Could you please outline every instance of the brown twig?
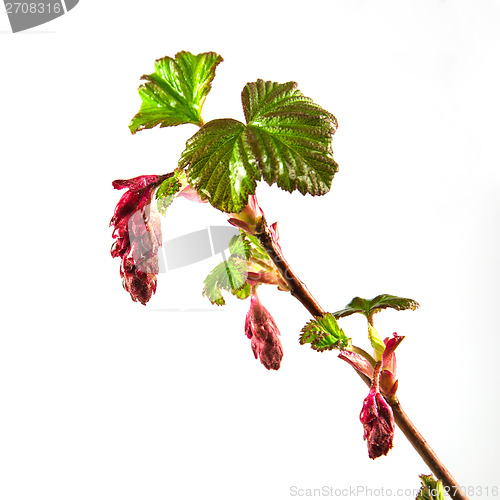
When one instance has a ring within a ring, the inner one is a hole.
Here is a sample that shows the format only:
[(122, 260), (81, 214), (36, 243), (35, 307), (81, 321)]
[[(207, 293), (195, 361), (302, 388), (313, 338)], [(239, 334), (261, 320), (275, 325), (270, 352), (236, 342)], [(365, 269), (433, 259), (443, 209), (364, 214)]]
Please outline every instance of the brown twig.
[(280, 248), (274, 243), (273, 239), (264, 217), (259, 217), (256, 226), (256, 235), (263, 247), (271, 258), (288, 286), (292, 295), (297, 298), (314, 317), (319, 316), (323, 316), (326, 312), (319, 304), (309, 291), (304, 284), (290, 267), (283, 255)]
[[(466, 496), (462, 494), (460, 486), (434, 452), (403, 410), (397, 398), (393, 397), (387, 400), (393, 410), (395, 422), (409, 441), (425, 462), (437, 479), (440, 479), (451, 497), (458, 500), (469, 500)], [(297, 298), (314, 317), (324, 316), (326, 312), (315, 299), (304, 284), (290, 267), (283, 255), (280, 247), (275, 242), (263, 216), (257, 220), (256, 229), (256, 234), (261, 244), (271, 258), (287, 284), (292, 295)], [(360, 374), (365, 383), (370, 386), (371, 382), (369, 378)]]
[(403, 410), (396, 397), (394, 400), (388, 399), (388, 401), (393, 410), (395, 421), (398, 426), (420, 456), (438, 479), (440, 479), (451, 497), (458, 500), (467, 500), (467, 496), (463, 494), (460, 487), (457, 482), (435, 453)]

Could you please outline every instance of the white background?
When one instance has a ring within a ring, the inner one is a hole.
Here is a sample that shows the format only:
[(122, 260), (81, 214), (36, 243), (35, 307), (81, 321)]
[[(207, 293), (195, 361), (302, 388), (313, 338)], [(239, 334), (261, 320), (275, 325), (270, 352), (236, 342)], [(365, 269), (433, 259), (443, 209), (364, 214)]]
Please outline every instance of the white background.
[[(430, 472), (398, 430), (389, 456), (370, 461), (358, 417), (367, 389), (335, 352), (320, 354), (298, 344), (298, 334), (310, 316), (290, 295), (266, 288), (260, 295), (281, 329), (285, 355), (280, 372), (268, 372), (254, 358), (242, 328), (248, 303), (229, 299), (226, 308), (212, 308), (201, 295), (202, 280), (218, 258), (159, 276), (158, 292), (146, 308), (132, 301), (120, 284), (119, 261), (110, 259), (111, 233), (108, 223), (120, 194), (111, 188), (112, 179), (172, 171), (194, 125), (129, 134), (128, 123), (141, 104), (136, 91), (141, 74), (153, 72), (154, 59), (182, 50), (219, 52), (224, 58), (205, 106), (204, 120), (222, 117), (242, 118), (240, 92), (246, 82), (261, 78), (282, 82), (295, 79), (304, 93), (337, 116), (340, 125), (333, 144), (340, 170), (329, 194), (321, 198), (302, 197), (259, 185), (258, 196), (269, 221), (279, 220), (282, 247), (291, 264), (326, 310), (338, 310), (356, 295), (370, 298), (383, 292), (415, 298), (423, 306), (416, 312), (383, 312), (376, 317), (376, 326), (385, 337), (395, 331), (407, 337), (398, 350), (401, 405), (462, 485), (484, 487), (474, 498), (486, 498), (486, 487), (499, 486), (499, 339), (500, 218), (499, 105), (500, 8), (496, 1), (274, 1), (234, 2), (81, 1), (69, 14), (25, 33), (10, 34), (6, 14), (0, 12), (0, 158), (2, 186), (2, 330), (0, 338), (0, 499), (5, 500), (253, 499), (280, 500), (291, 498), (291, 488), (379, 488), (418, 488), (418, 474)], [(172, 207), (163, 227), (164, 240), (226, 220), (210, 207), (181, 201)], [(367, 346), (362, 318), (344, 319), (343, 328), (359, 345)]]

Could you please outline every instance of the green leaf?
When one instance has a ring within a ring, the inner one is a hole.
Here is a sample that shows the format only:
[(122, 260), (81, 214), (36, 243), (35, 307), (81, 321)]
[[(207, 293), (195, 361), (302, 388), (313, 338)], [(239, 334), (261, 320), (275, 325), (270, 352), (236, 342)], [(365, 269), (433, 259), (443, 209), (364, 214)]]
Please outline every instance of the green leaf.
[(291, 192), (298, 189), (302, 194), (323, 195), (329, 191), (333, 177), (339, 167), (334, 160), (331, 144), (333, 135), (337, 127), (337, 122), (334, 116), (302, 94), (295, 82), (281, 83), (259, 80), (246, 85), (242, 93), (242, 99), (245, 116), (248, 125), (247, 130), (248, 141), (259, 166), (263, 179), (270, 185), (275, 183), (284, 190)]
[(249, 195), (254, 194), (257, 182), (263, 178), (270, 185), (276, 183), (281, 188), (290, 192), (298, 189), (303, 194), (322, 195), (329, 191), (333, 177), (338, 168), (333, 158), (331, 143), (337, 124), (335, 117), (300, 92), (295, 82), (282, 83), (259, 81), (247, 84), (242, 93), (242, 100), (247, 125), (232, 119), (213, 120), (205, 125), (188, 141), (179, 163), (180, 168), (186, 168), (189, 181), (203, 198), (208, 198), (211, 204), (222, 211), (238, 213), (246, 206)]
[(245, 125), (238, 121), (231, 119), (218, 119), (210, 122), (205, 125), (192, 137), (187, 141), (186, 148), (182, 154), (179, 165), (182, 169), (188, 167), (187, 174), (189, 183), (196, 188), (202, 199), (208, 199), (211, 204), (222, 211), (238, 213), (247, 205), (249, 194), (255, 193), (256, 183), (261, 177), (255, 159), (252, 155), (245, 133), (246, 129)]
[(220, 264), (216, 268), (220, 266), (219, 282), (219, 286), (224, 289), (231, 292), (241, 289), (246, 283), (246, 279), (247, 275), (246, 270), (246, 263), (233, 259), (229, 259)]
[(246, 285), (246, 263), (231, 258), (226, 261), (220, 263), (210, 272), (204, 282), (203, 294), (210, 300), (212, 304), (224, 305), (225, 301), (222, 295), (222, 289), (235, 293), (242, 290)]
[(173, 126), (186, 123), (202, 125), (201, 110), (206, 97), (210, 90), (216, 67), (223, 59), (218, 54), (211, 52), (194, 55), (188, 52), (179, 52), (174, 59), (167, 57), (155, 61), (155, 72), (149, 75), (143, 75), (141, 79), (147, 82), (138, 89), (142, 102), (140, 110), (133, 118), (129, 127), (132, 133), (159, 125), (160, 127)]
[(164, 180), (157, 190), (156, 195), (158, 212), (162, 214), (162, 215), (166, 215), (166, 210), (171, 204), (175, 196), (179, 191), (181, 189), (182, 185), (178, 177), (177, 170), (174, 175)]
[(259, 240), (257, 237), (247, 233), (245, 233), (245, 238), (248, 239), (251, 245), (251, 257), (258, 260), (267, 261), (271, 259), (265, 249), (261, 245)]
[(227, 290), (240, 299), (245, 299), (251, 294), (251, 286), (246, 282), (247, 276), (247, 261), (254, 251), (253, 245), (247, 238), (245, 233), (242, 230), (240, 236), (234, 236), (231, 240), (229, 246), (230, 256), (228, 260), (217, 265), (209, 274), (205, 280), (204, 284), (203, 295), (207, 296), (213, 304), (224, 305), (225, 301), (222, 295), (222, 290)]
[(415, 500), (446, 500), (444, 488), (441, 480), (437, 481), (434, 479), (432, 475), (419, 475), (422, 485), (420, 490)]
[(332, 314), (338, 319), (356, 313), (360, 313), (364, 315), (368, 318), (375, 313), (387, 308), (391, 308), (399, 311), (409, 309), (414, 310), (418, 308), (419, 304), (413, 299), (399, 297), (387, 294), (382, 294), (370, 300), (359, 297), (355, 297), (345, 308)]
[(219, 306), (225, 305), (225, 300), (222, 294), (221, 289), (218, 285), (217, 278), (216, 276), (211, 274), (216, 270), (214, 269), (207, 277), (204, 282), (203, 295), (209, 299), (212, 304), (221, 305)]
[(234, 236), (231, 240), (229, 244), (229, 251), (232, 256), (245, 260), (246, 260), (250, 257), (252, 250), (250, 242), (246, 238), (244, 234), (240, 234), (240, 236)]
[(343, 349), (350, 345), (350, 340), (339, 326), (335, 318), (331, 313), (327, 313), (325, 316), (316, 318), (305, 325), (299, 339), (300, 344), (310, 343), (312, 348), (320, 352), (327, 350), (338, 349)]
[(239, 299), (244, 300), (250, 296), (251, 292), (251, 285), (247, 284), (241, 288), (237, 290), (233, 290), (232, 293)]

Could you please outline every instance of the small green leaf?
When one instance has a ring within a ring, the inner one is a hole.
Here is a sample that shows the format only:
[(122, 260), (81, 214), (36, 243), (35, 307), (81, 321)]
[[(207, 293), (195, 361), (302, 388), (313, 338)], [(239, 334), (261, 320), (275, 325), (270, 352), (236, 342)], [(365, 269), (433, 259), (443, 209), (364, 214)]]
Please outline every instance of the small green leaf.
[(247, 275), (246, 270), (246, 263), (233, 259), (229, 259), (220, 264), (216, 268), (220, 266), (219, 283), (220, 287), (228, 291), (236, 291), (243, 287), (246, 283), (246, 279)]
[(162, 214), (162, 215), (166, 215), (166, 211), (172, 202), (176, 194), (178, 193), (182, 186), (181, 182), (180, 182), (176, 171), (174, 175), (164, 180), (157, 190), (156, 195), (158, 212)]
[(251, 245), (251, 256), (252, 258), (264, 261), (270, 260), (269, 256), (265, 249), (261, 245), (259, 240), (257, 237), (247, 233), (245, 233), (245, 238), (249, 240)]
[(432, 475), (419, 475), (422, 485), (420, 490), (415, 500), (446, 500), (444, 488), (441, 480), (437, 481), (434, 479)]
[(231, 240), (229, 244), (229, 251), (232, 256), (245, 260), (246, 260), (250, 257), (252, 250), (250, 242), (246, 238), (244, 234), (240, 234), (240, 236), (234, 236)]
[(350, 345), (350, 340), (339, 326), (335, 318), (331, 313), (327, 313), (325, 316), (316, 318), (305, 325), (299, 339), (300, 344), (310, 343), (312, 348), (320, 352), (327, 350), (338, 349), (343, 349)]
[(209, 274), (205, 280), (204, 284), (203, 295), (207, 296), (211, 302), (220, 305), (224, 305), (225, 301), (222, 295), (222, 290), (229, 291), (238, 298), (243, 300), (250, 296), (251, 290), (251, 286), (246, 282), (247, 276), (247, 262), (255, 250), (253, 243), (249, 240), (244, 232), (240, 231), (240, 236), (234, 236), (231, 240), (229, 246), (230, 257), (225, 261), (217, 265)]
[(204, 282), (203, 294), (210, 300), (212, 304), (224, 305), (225, 301), (221, 293), (223, 289), (234, 293), (242, 290), (246, 285), (246, 264), (244, 262), (231, 258), (226, 261), (220, 263), (210, 272)]
[(232, 293), (239, 299), (243, 300), (249, 297), (251, 293), (251, 285), (247, 284), (241, 288), (237, 290), (233, 290)]
[(245, 134), (246, 126), (240, 122), (232, 119), (218, 119), (210, 122), (205, 125), (192, 137), (187, 142), (186, 147), (178, 163), (181, 168), (188, 167), (187, 174), (189, 183), (196, 188), (200, 196), (222, 211), (238, 213), (247, 205), (249, 194), (255, 193), (256, 183), (261, 177), (251, 153)]
[(399, 311), (409, 309), (414, 310), (418, 308), (419, 304), (413, 299), (399, 297), (387, 294), (382, 294), (370, 300), (359, 297), (356, 297), (343, 309), (332, 314), (338, 319), (356, 313), (360, 313), (364, 315), (368, 318), (375, 313), (387, 308), (391, 308)]
[(155, 61), (155, 72), (149, 75), (143, 75), (142, 79), (147, 82), (138, 89), (142, 102), (140, 110), (134, 117), (129, 127), (132, 133), (159, 125), (160, 127), (173, 126), (186, 123), (202, 125), (201, 110), (206, 97), (211, 88), (211, 84), (215, 74), (215, 69), (222, 59), (218, 54), (211, 52), (194, 55), (188, 52), (179, 52), (174, 59), (167, 57)]
[(212, 304), (221, 305), (219, 306), (225, 305), (225, 300), (221, 292), (221, 289), (218, 285), (217, 278), (210, 273), (205, 280), (204, 285), (203, 291), (203, 295), (209, 299)]

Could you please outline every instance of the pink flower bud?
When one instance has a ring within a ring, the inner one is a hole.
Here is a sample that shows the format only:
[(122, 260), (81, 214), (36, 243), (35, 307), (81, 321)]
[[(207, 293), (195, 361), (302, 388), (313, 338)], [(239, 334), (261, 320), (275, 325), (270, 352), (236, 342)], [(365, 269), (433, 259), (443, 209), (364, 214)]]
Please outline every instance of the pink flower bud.
[(363, 425), (364, 431), (363, 437), (367, 442), (369, 457), (374, 459), (387, 454), (392, 447), (395, 427), (394, 417), (392, 409), (380, 392), (379, 387), (379, 377), (382, 363), (378, 362), (375, 371), (370, 390), (368, 395), (363, 402), (363, 407), (360, 416), (360, 420)]
[(245, 332), (248, 338), (252, 340), (251, 345), (256, 359), (260, 358), (261, 363), (268, 369), (278, 370), (283, 356), (283, 352), (281, 342), (279, 338), (280, 333), (273, 318), (266, 308), (262, 306), (255, 290), (252, 291), (250, 308), (246, 316), (245, 327)]
[(404, 336), (399, 336), (395, 333), (393, 333), (393, 337), (384, 339), (385, 349), (383, 353), (382, 360), (382, 370), (388, 370), (394, 374), (396, 373), (397, 364), (396, 363), (395, 349), (397, 348), (404, 338)]
[(118, 180), (113, 182), (113, 186), (117, 189), (128, 188), (128, 191), (123, 194), (116, 207), (115, 212), (110, 224), (114, 226), (113, 236), (115, 241), (111, 249), (111, 255), (122, 259), (120, 273), (123, 279), (123, 286), (130, 294), (132, 299), (145, 305), (156, 291), (158, 268), (158, 250), (161, 245), (161, 227), (159, 217), (150, 210), (151, 198), (154, 190), (167, 176), (148, 175), (126, 180)]
[(389, 396), (395, 395), (398, 387), (398, 381), (396, 377), (396, 373), (397, 365), (396, 361), (395, 350), (403, 340), (405, 336), (398, 336), (395, 332), (392, 338), (387, 338), (383, 341), (386, 346), (382, 356), (382, 367), (380, 377), (380, 388), (382, 393)]
[(364, 401), (363, 408), (360, 415), (360, 419), (364, 428), (364, 438), (367, 442), (369, 457), (374, 459), (387, 454), (393, 445), (393, 441), (395, 425), (392, 409), (379, 392), (371, 392)]

